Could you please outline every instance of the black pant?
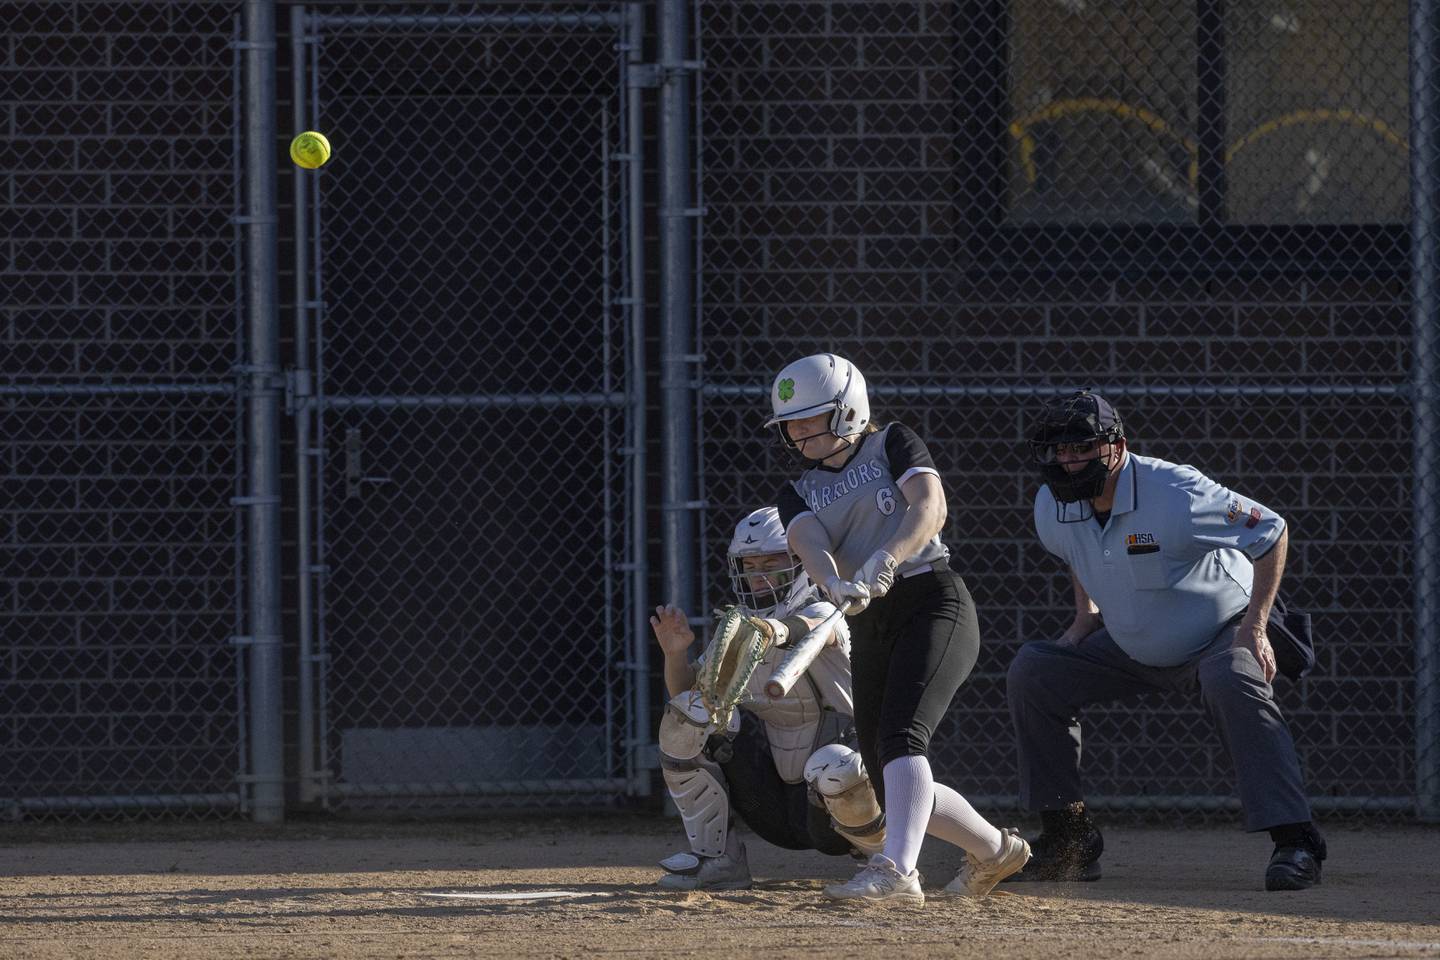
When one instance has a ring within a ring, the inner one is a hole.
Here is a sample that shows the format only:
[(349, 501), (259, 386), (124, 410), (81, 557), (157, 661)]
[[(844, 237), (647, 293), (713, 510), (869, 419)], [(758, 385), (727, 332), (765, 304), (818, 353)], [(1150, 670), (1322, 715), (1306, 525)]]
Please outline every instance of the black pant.
[(884, 802), (883, 768), (889, 761), (906, 756), (926, 756), (931, 737), (957, 691), (975, 665), (979, 649), (979, 630), (974, 604), (961, 577), (947, 568), (898, 580), (886, 596), (872, 602), (864, 612), (848, 619), (851, 630), (853, 690), (859, 749), (882, 807)]
[(720, 764), (730, 788), (731, 804), (737, 815), (761, 838), (781, 848), (795, 850), (813, 849), (828, 855), (844, 855), (850, 851), (850, 843), (833, 830), (828, 812), (818, 800), (812, 801), (807, 783), (789, 784), (782, 780), (776, 768), (763, 723), (747, 711), (741, 710), (741, 729), (733, 740), (726, 742), (720, 737), (712, 737), (710, 753)]

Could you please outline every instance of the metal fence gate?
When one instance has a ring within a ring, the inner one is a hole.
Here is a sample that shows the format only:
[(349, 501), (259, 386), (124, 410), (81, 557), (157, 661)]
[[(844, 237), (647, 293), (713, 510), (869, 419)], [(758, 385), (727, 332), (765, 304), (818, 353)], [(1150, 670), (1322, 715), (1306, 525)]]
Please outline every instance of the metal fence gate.
[(518, 797), (574, 801), (643, 790), (648, 773), (635, 770), (636, 730), (648, 741), (640, 603), (643, 391), (638, 279), (632, 231), (638, 229), (640, 129), (626, 74), (638, 56), (639, 8), (616, 3), (511, 3), (293, 12), (298, 126), (328, 131), (337, 155), (320, 173), (297, 172), (298, 367), (291, 379), (300, 450), (297, 497), (301, 518), (301, 794), (326, 803), (515, 802)]

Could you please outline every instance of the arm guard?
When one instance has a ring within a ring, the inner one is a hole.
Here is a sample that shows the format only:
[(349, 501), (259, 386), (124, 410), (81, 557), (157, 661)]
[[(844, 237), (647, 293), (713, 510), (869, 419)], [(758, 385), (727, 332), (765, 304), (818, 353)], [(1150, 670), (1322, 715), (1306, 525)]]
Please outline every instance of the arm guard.
[(767, 695), (773, 699), (778, 699), (786, 695), (824, 649), (832, 631), (845, 614), (838, 609), (792, 646), (782, 662), (773, 672), (765, 688)]

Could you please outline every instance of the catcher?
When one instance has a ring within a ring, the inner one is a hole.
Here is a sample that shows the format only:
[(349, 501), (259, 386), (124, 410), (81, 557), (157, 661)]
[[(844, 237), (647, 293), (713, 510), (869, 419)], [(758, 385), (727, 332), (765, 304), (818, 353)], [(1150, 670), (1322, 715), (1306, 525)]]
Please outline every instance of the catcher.
[(691, 848), (662, 860), (661, 888), (725, 890), (749, 888), (752, 881), (744, 846), (731, 828), (731, 807), (758, 836), (784, 849), (813, 849), (829, 855), (873, 855), (884, 845), (883, 817), (859, 754), (849, 746), (854, 736), (847, 626), (838, 616), (826, 643), (786, 694), (773, 698), (765, 690), (797, 643), (823, 625), (835, 607), (821, 600), (790, 549), (776, 507), (754, 510), (739, 523), (728, 550), (729, 576), (739, 604), (721, 611), (713, 639), (697, 663), (688, 662), (687, 652), (694, 639), (685, 612), (673, 606), (658, 606), (650, 622), (663, 653), (668, 702), (658, 730), (664, 780), (684, 823)]

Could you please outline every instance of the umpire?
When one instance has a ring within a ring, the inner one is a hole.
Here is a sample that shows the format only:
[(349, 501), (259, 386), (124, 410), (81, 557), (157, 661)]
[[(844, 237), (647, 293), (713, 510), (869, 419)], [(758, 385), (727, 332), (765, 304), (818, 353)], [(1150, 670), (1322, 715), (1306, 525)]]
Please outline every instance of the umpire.
[(1150, 691), (1198, 690), (1235, 766), (1247, 831), (1268, 831), (1276, 845), (1265, 874), (1266, 890), (1300, 890), (1319, 883), (1327, 845), (1312, 822), (1294, 744), (1272, 692), (1277, 662), (1267, 629), (1287, 555), (1285, 520), (1252, 499), (1235, 494), (1191, 467), (1128, 453), (1121, 419), (1111, 404), (1096, 394), (1082, 391), (1045, 405), (1030, 441), (1044, 481), (1033, 508), (1036, 529), (1044, 547), (1067, 563), (1074, 591), (1076, 618), (1058, 640), (1027, 643), (1008, 670), (1008, 699), (1018, 741), (1022, 804), (1041, 813), (1042, 833), (1032, 844), (1035, 858), (1011, 880), (1098, 880), (1103, 839), (1084, 807), (1080, 779), (1081, 733), (1078, 715), (1087, 704), (1132, 699)]

